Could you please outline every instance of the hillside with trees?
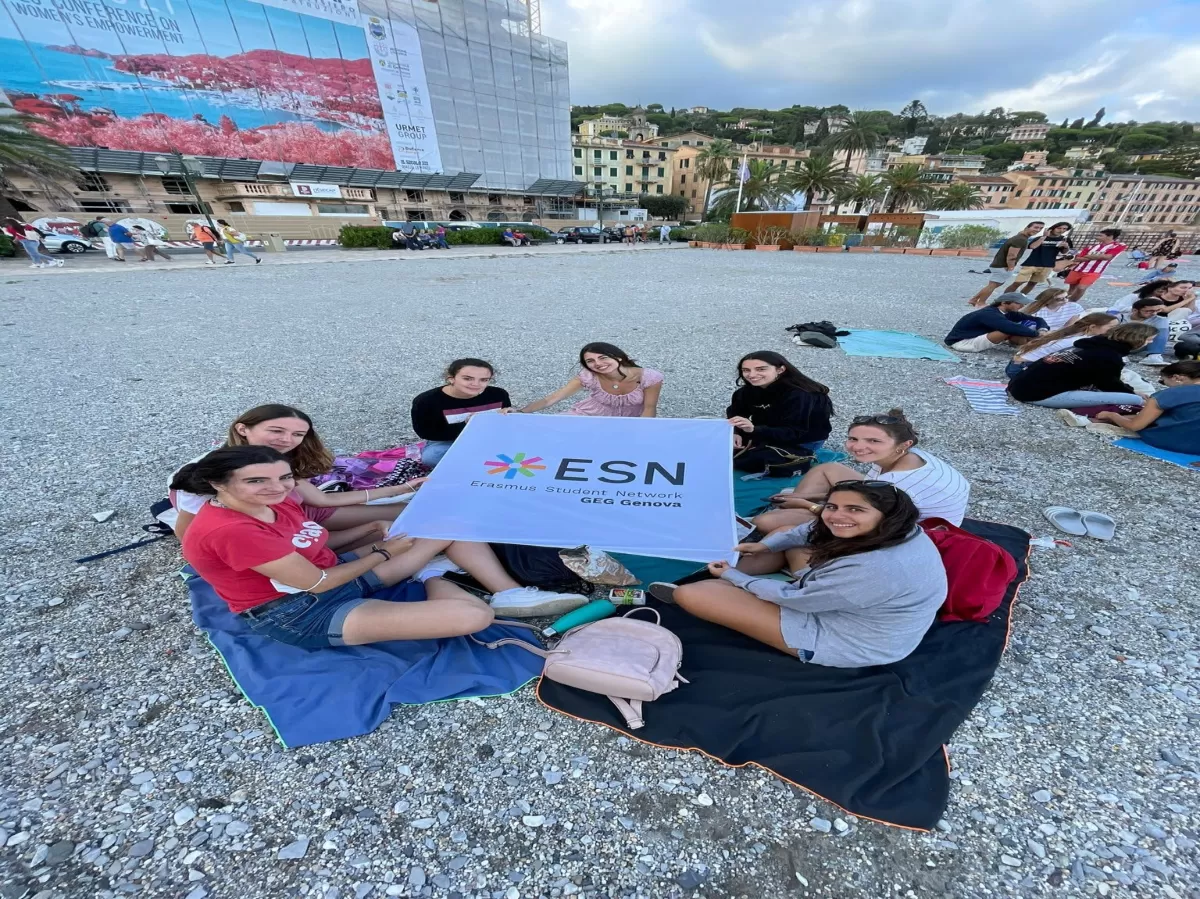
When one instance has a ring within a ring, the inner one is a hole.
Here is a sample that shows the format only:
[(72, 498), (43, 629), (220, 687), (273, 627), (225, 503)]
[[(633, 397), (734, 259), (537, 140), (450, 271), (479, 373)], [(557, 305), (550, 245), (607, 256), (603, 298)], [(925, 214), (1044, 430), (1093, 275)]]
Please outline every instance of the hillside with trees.
[[(994, 109), (974, 115), (959, 113), (946, 116), (931, 115), (920, 101), (914, 100), (897, 112), (886, 110), (852, 111), (844, 105), (822, 107), (797, 105), (777, 110), (737, 107), (727, 111), (711, 110), (702, 114), (650, 103), (644, 110), (647, 119), (658, 126), (662, 137), (694, 130), (741, 145), (758, 141), (804, 148), (825, 148), (836, 155), (884, 145), (890, 138), (927, 137), (925, 153), (968, 153), (988, 157), (987, 172), (1003, 172), (1030, 150), (1046, 150), (1049, 164), (1079, 167), (1099, 165), (1111, 172), (1200, 177), (1200, 142), (1190, 122), (1104, 122), (1105, 111), (1102, 107), (1088, 120), (1081, 118), (1051, 128), (1045, 141), (1017, 143), (1004, 140), (1009, 129), (1020, 124), (1050, 122), (1042, 111)], [(600, 106), (576, 106), (571, 110), (573, 130), (581, 121), (607, 113), (620, 116), (636, 110), (615, 102)], [(1067, 160), (1066, 152), (1073, 147), (1083, 147), (1092, 161)], [(1145, 154), (1162, 154), (1160, 159), (1137, 158)], [(854, 134), (838, 139), (847, 130)]]

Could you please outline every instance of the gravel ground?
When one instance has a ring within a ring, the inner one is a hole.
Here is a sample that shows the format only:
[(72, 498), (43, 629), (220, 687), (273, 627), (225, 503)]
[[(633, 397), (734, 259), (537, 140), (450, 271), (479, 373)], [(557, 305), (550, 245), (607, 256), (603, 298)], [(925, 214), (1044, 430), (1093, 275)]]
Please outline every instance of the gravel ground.
[[(7, 266), (0, 298), (4, 390), (0, 525), (4, 691), (0, 732), (0, 899), (19, 897), (481, 897), (898, 897), (1084, 896), (1199, 897), (1196, 724), (1200, 722), (1195, 565), (1179, 561), (1197, 546), (1196, 475), (1121, 451), (1034, 408), (1012, 417), (974, 415), (940, 376), (960, 372), (1000, 376), (1001, 357), (951, 364), (866, 358), (791, 346), (782, 328), (812, 318), (943, 336), (979, 282), (962, 259), (640, 250), (454, 260), (416, 266), (376, 260), (236, 269), (100, 273), (48, 279)], [(1015, 614), (1011, 646), (989, 693), (954, 739), (951, 805), (936, 832), (924, 835), (858, 820), (757, 770), (727, 770), (698, 755), (656, 750), (543, 710), (528, 689), (511, 698), (398, 709), (374, 735), (284, 752), (190, 622), (173, 541), (80, 567), (69, 560), (134, 539), (173, 467), (210, 444), (237, 411), (268, 400), (304, 407), (336, 449), (388, 446), (408, 435), (407, 404), (454, 355), (481, 355), (498, 363), (501, 384), (526, 401), (564, 383), (579, 345), (608, 338), (667, 374), (662, 413), (681, 417), (723, 410), (741, 353), (778, 348), (832, 389), (840, 420), (902, 404), (931, 448), (972, 480), (972, 514), (1048, 533), (1039, 509), (1058, 503), (1110, 513), (1119, 523), (1116, 541), (1037, 551)], [(1121, 292), (1097, 287), (1093, 301)], [(117, 510), (103, 525), (91, 513)]]

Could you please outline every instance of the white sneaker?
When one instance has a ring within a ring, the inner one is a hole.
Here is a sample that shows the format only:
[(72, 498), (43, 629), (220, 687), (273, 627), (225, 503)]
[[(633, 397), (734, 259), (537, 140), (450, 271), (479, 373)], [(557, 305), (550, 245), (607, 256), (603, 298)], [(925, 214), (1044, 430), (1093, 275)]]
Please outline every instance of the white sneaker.
[(34, 263), (30, 265), (31, 268), (40, 269), (45, 267), (46, 266), (42, 263)]
[(497, 616), (520, 618), (562, 615), (587, 604), (590, 600), (581, 594), (551, 592), (532, 587), (518, 587), (496, 593), (492, 596), (491, 607)]
[(1150, 354), (1140, 359), (1140, 364), (1151, 366), (1165, 366), (1171, 364), (1159, 354)]
[(1090, 423), (1089, 419), (1084, 416), (1076, 414), (1069, 409), (1059, 409), (1056, 413), (1057, 417), (1065, 424), (1070, 427), (1085, 427)]
[(449, 572), (466, 573), (444, 555), (439, 555), (434, 558), (413, 577), (422, 583), (430, 579), (442, 576)]

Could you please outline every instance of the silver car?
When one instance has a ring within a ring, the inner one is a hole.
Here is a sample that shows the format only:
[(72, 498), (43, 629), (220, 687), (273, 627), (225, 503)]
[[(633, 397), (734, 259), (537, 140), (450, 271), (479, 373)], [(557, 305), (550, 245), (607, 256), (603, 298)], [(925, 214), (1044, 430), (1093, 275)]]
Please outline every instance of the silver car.
[(55, 233), (46, 233), (41, 241), (49, 252), (72, 254), (83, 254), (94, 247), (88, 239), (71, 234)]

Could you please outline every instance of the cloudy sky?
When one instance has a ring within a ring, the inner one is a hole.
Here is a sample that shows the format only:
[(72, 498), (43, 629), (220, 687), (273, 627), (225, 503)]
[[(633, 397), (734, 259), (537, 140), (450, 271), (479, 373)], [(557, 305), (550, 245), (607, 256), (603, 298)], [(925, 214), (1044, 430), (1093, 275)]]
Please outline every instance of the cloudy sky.
[(1200, 120), (1200, 2), (1193, 0), (981, 0), (580, 0), (542, 0), (543, 32), (569, 43), (573, 104), (661, 102), (664, 106), (710, 105), (714, 108), (844, 104), (852, 108), (897, 109), (917, 98), (933, 113), (976, 112), (996, 107), (1044, 110), (1052, 119), (1090, 117), (1101, 105), (1107, 108), (1106, 120)]

